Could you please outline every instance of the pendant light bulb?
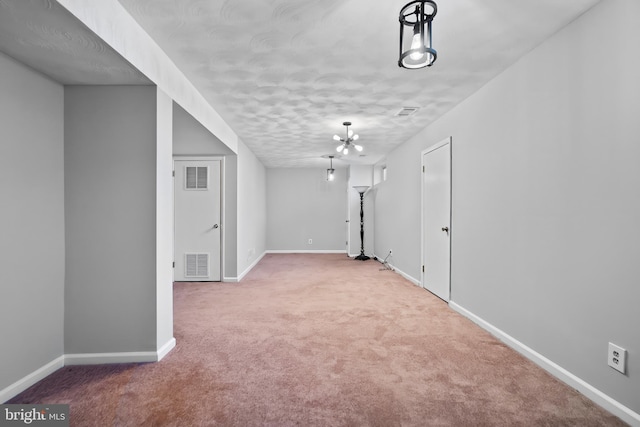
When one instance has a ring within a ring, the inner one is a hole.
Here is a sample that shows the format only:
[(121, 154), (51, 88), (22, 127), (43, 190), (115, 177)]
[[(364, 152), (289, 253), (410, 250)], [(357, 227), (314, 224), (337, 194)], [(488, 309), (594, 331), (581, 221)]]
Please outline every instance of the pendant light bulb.
[(334, 135), (333, 138), (335, 141), (341, 141), (341, 139), (338, 135)]
[[(422, 46), (422, 41), (421, 34), (419, 29), (419, 25), (417, 22), (414, 28), (414, 33), (410, 49), (412, 50), (416, 49), (420, 49)], [(412, 60), (417, 61), (421, 59), (424, 55), (420, 52), (416, 52), (409, 55)]]
[(354, 143), (354, 148), (359, 152), (361, 152), (363, 149), (363, 147), (359, 145), (355, 144)]
[(348, 155), (349, 150), (348, 149), (346, 146), (343, 151), (344, 156), (345, 155)]
[(344, 144), (341, 145), (336, 148), (337, 153), (338, 152), (341, 152), (343, 150), (344, 146)]
[(355, 135), (354, 135), (352, 139), (354, 140), (352, 141), (355, 141), (359, 139), (359, 135), (357, 134)]

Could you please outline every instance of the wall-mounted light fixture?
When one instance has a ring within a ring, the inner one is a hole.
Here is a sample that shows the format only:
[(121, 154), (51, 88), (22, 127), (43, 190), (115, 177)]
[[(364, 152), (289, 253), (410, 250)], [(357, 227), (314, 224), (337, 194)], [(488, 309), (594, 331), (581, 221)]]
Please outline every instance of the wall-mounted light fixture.
[(405, 5), (401, 10), (399, 15), (400, 27), (400, 50), (398, 64), (401, 67), (409, 69), (415, 69), (433, 65), (437, 57), (437, 52), (432, 46), (432, 21), (437, 12), (437, 6), (435, 2), (431, 0), (415, 0)]
[(334, 157), (335, 156), (331, 155), (327, 157), (331, 158), (330, 159), (330, 167), (331, 168), (327, 169), (327, 181), (334, 181), (335, 177), (334, 173), (335, 171), (332, 166), (332, 161)]

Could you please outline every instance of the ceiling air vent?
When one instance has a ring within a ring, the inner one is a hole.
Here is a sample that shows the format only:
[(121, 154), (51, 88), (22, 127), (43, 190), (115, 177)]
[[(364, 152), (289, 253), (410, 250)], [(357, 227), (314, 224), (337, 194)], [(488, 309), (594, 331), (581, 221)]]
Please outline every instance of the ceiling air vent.
[(395, 115), (399, 117), (404, 117), (413, 115), (414, 113), (418, 111), (419, 108), (417, 107), (404, 107)]

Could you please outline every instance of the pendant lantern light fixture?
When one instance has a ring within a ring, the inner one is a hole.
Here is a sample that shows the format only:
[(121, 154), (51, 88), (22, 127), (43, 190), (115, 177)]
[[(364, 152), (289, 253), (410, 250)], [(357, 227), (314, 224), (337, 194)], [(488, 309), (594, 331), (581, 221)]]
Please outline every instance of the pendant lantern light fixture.
[(331, 158), (330, 159), (330, 167), (331, 168), (327, 169), (327, 181), (334, 181), (335, 177), (334, 173), (335, 171), (332, 166), (332, 161), (334, 157), (335, 156), (331, 155), (327, 157)]
[(432, 21), (437, 12), (437, 6), (435, 2), (431, 0), (415, 0), (405, 5), (401, 10), (399, 15), (400, 27), (400, 46), (398, 66), (409, 69), (415, 69), (432, 66), (437, 57), (437, 52), (432, 46)]
[(359, 139), (359, 135), (352, 133), (354, 132), (348, 128), (353, 124), (350, 122), (343, 122), (343, 124), (346, 128), (346, 137), (342, 138), (337, 135), (333, 135), (333, 140), (338, 141), (342, 144), (336, 147), (336, 151), (344, 155), (348, 155), (349, 149), (351, 146), (359, 152), (363, 150), (363, 147), (353, 142)]

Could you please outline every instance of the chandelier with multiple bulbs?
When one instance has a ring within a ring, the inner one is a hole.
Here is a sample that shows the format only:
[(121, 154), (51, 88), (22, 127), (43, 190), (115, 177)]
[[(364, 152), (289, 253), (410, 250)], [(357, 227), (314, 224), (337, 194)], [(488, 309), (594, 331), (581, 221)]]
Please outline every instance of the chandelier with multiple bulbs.
[(400, 51), (398, 63), (400, 67), (411, 69), (415, 69), (432, 66), (437, 57), (437, 52), (432, 46), (432, 21), (437, 12), (437, 6), (435, 2), (431, 0), (415, 0), (405, 5), (401, 10), (399, 15), (400, 27)]
[(350, 146), (359, 152), (363, 150), (363, 147), (354, 142), (359, 139), (359, 135), (352, 133), (354, 132), (348, 128), (353, 123), (349, 122), (343, 122), (343, 124), (346, 128), (346, 137), (342, 138), (337, 135), (333, 135), (333, 140), (338, 141), (342, 144), (336, 147), (336, 151), (344, 155), (348, 155)]

